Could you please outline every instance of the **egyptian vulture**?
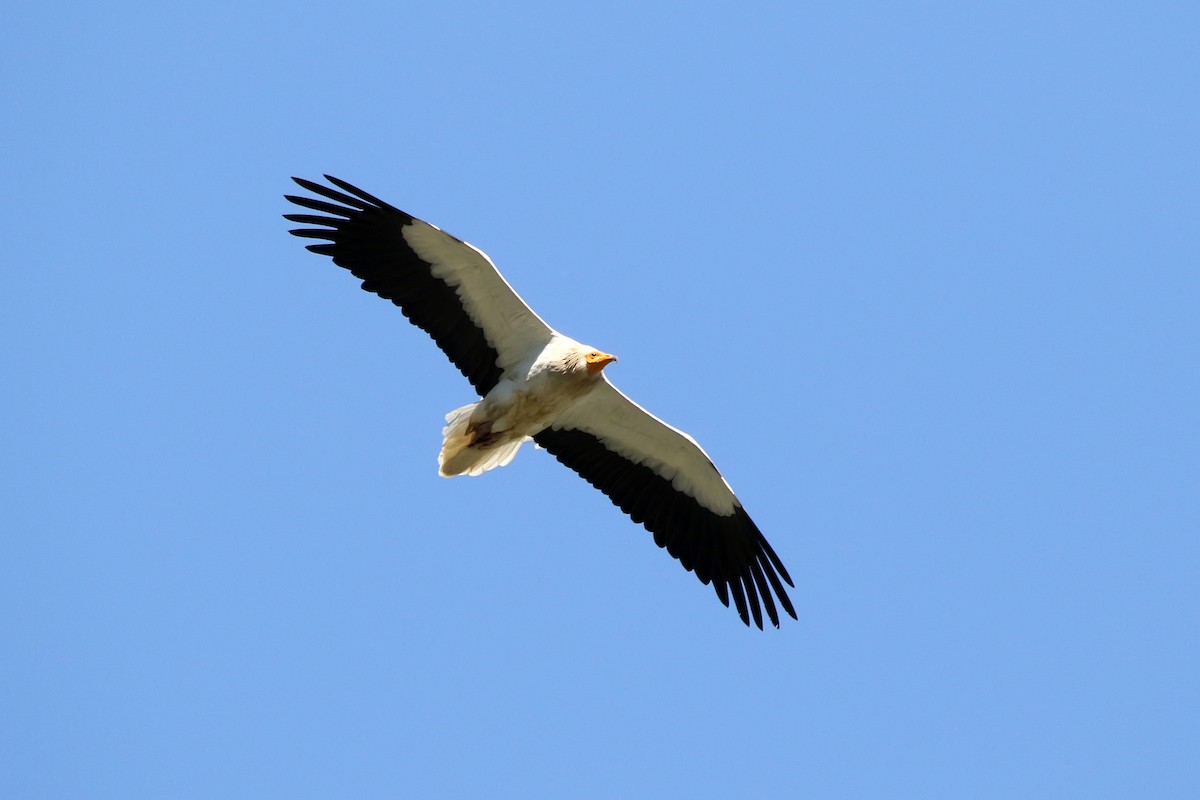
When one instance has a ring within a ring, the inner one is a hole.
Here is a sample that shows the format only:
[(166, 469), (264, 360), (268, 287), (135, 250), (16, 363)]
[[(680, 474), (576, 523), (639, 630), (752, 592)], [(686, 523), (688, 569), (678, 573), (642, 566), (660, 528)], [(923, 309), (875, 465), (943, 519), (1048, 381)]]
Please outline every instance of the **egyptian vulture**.
[(523, 443), (531, 440), (599, 489), (705, 584), (711, 584), (724, 606), (732, 598), (742, 622), (763, 627), (763, 607), (772, 624), (779, 626), (777, 603), (794, 619), (797, 615), (782, 583), (795, 587), (783, 564), (735, 496), (727, 482), (693, 438), (658, 419), (618, 391), (604, 372), (617, 357), (580, 343), (552, 329), (521, 300), (482, 251), (328, 174), (335, 189), (297, 177), (292, 180), (318, 197), (286, 195), (288, 201), (318, 214), (285, 214), (285, 219), (307, 226), (289, 231), (298, 237), (325, 240), (306, 249), (328, 257), (362, 281), (362, 289), (394, 302), (410, 321), (428, 333), (474, 387), (481, 399), (447, 414), (438, 466), (441, 476), (474, 475), (508, 464)]

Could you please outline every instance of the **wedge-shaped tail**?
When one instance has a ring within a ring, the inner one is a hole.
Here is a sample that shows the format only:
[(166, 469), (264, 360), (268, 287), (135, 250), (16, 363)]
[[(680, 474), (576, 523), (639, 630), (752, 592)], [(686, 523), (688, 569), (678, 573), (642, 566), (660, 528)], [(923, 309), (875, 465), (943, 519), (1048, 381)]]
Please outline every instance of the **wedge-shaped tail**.
[(445, 417), (447, 424), (443, 429), (444, 442), (438, 459), (440, 476), (451, 477), (463, 474), (477, 476), (494, 468), (504, 466), (511, 462), (524, 442), (530, 441), (530, 437), (522, 437), (512, 441), (486, 445), (471, 445), (474, 437), (469, 425), (472, 412), (478, 404), (472, 403), (449, 412)]

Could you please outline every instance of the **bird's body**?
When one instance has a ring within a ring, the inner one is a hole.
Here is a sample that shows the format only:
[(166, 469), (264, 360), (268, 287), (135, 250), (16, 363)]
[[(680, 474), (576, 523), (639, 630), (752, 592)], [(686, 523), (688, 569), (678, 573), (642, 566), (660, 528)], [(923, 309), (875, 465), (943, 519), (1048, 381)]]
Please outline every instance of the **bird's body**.
[(478, 402), (460, 408), (447, 414), (443, 445), (439, 458), (439, 473), (446, 478), (462, 474), (477, 475), (510, 462), (522, 444), (552, 425), (559, 416), (592, 391), (598, 384), (603, 368), (616, 359), (559, 334), (532, 358), (505, 371), (497, 384)]
[(742, 621), (762, 626), (763, 607), (772, 623), (780, 624), (775, 601), (793, 618), (797, 616), (782, 583), (792, 583), (782, 563), (738, 501), (727, 482), (693, 438), (654, 417), (615, 388), (603, 372), (616, 357), (580, 343), (550, 328), (520, 299), (482, 251), (338, 179), (326, 176), (340, 191), (298, 178), (295, 182), (324, 199), (288, 195), (289, 201), (325, 215), (288, 214), (288, 220), (317, 227), (291, 230), (297, 236), (326, 240), (307, 249), (330, 257), (363, 281), (362, 288), (394, 302), (414, 324), (426, 331), (474, 386), (481, 399), (447, 414), (438, 464), (441, 476), (476, 475), (509, 463), (523, 443), (531, 439), (588, 481), (654, 534), (655, 541), (714, 590), (726, 606), (732, 597)]

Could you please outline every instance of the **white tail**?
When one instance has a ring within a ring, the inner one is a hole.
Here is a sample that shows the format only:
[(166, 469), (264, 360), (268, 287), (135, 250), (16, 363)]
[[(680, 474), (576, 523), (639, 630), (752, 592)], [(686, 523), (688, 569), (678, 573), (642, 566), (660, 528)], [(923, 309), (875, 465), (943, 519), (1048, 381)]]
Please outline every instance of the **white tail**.
[(471, 447), (471, 435), (468, 431), (471, 413), (478, 403), (472, 403), (449, 412), (445, 417), (447, 424), (443, 429), (444, 442), (438, 458), (439, 474), (445, 478), (464, 474), (476, 476), (494, 468), (504, 466), (512, 461), (520, 447), (530, 437), (520, 437), (516, 439), (478, 447)]

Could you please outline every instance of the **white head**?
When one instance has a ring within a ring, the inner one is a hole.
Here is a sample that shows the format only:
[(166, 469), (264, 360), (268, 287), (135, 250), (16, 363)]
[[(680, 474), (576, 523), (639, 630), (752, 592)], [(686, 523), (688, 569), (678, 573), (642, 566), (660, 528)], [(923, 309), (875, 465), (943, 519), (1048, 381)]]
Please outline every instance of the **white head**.
[(570, 343), (560, 351), (561, 355), (555, 359), (555, 365), (551, 369), (574, 375), (598, 378), (607, 365), (617, 360), (616, 356), (594, 349), (589, 346), (577, 343)]

